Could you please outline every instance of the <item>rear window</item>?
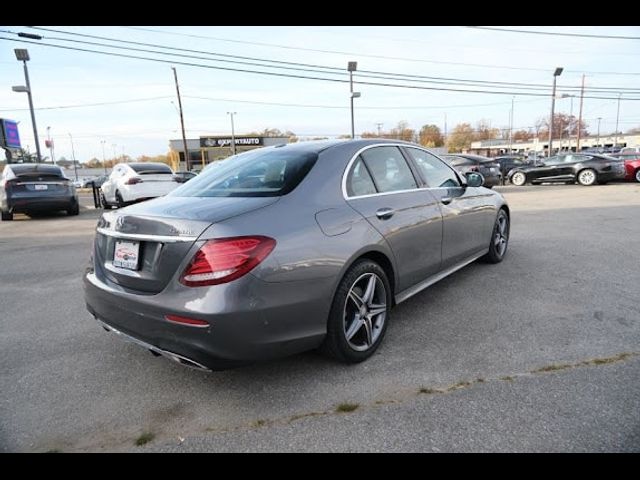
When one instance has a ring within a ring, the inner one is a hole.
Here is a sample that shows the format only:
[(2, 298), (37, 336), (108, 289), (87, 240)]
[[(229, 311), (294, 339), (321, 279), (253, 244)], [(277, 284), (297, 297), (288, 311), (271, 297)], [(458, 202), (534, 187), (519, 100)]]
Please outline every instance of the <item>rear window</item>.
[(173, 191), (170, 195), (184, 197), (259, 197), (282, 196), (292, 191), (302, 180), (314, 165), (317, 159), (317, 153), (293, 151), (278, 148), (243, 153), (218, 162), (215, 168), (205, 169), (202, 173)]
[(136, 173), (141, 174), (173, 174), (172, 170), (167, 165), (163, 164), (158, 164), (151, 163), (147, 164), (128, 164)]
[(477, 163), (472, 160), (462, 157), (448, 157), (449, 163), (450, 165), (454, 167), (468, 165), (473, 165)]
[(66, 178), (60, 167), (51, 165), (33, 164), (20, 164), (18, 165), (11, 165), (10, 169), (12, 170), (14, 175), (19, 178), (32, 177), (51, 178), (55, 179)]

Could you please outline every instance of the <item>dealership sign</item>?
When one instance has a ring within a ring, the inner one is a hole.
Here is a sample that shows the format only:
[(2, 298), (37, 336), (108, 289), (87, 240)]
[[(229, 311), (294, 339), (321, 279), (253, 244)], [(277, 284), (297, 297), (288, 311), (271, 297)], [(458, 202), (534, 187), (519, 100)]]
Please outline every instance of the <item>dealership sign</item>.
[(20, 148), (21, 146), (18, 130), (17, 122), (12, 120), (4, 119), (0, 119), (0, 147), (11, 148)]
[[(232, 137), (200, 137), (200, 147), (230, 147), (232, 144)], [(236, 137), (234, 140), (236, 146), (263, 146), (263, 137)]]

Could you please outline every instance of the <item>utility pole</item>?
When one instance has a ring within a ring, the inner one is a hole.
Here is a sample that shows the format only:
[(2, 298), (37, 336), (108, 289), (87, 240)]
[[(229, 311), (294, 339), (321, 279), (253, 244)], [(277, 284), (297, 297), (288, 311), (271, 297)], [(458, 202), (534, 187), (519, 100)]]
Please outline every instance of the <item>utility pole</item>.
[(178, 100), (179, 110), (183, 143), (185, 163), (186, 170), (190, 172), (190, 164), (185, 131), (183, 113), (180, 94), (176, 68), (172, 67), (174, 75), (175, 82)]
[(72, 157), (74, 168), (76, 182), (78, 180), (77, 167), (75, 154), (73, 141), (71, 132), (69, 135), (71, 144), (72, 152)]
[(598, 147), (600, 142), (600, 124), (602, 117), (598, 117), (597, 119), (598, 121), (597, 136), (597, 140), (596, 147)]
[(617, 146), (618, 138), (619, 118), (620, 108), (621, 94), (620, 92), (618, 98), (617, 113), (616, 122), (615, 135), (615, 139), (613, 147), (614, 150)]
[(232, 155), (236, 155), (235, 131), (234, 126), (234, 115), (238, 113), (236, 112), (227, 112), (228, 115), (230, 115), (231, 121), (231, 135)]
[(114, 167), (118, 162), (117, 156), (117, 152), (116, 147), (117, 149), (117, 144), (112, 144), (113, 154), (113, 159)]
[(103, 166), (105, 174), (106, 176), (107, 172), (106, 162), (105, 149), (105, 145), (106, 141), (105, 140), (101, 140), (103, 156)]
[(512, 154), (513, 152), (513, 129), (514, 107), (514, 98), (516, 97), (512, 97), (510, 116), (510, 125), (509, 146), (509, 153)]
[(444, 116), (444, 145), (446, 148), (447, 142), (447, 114), (445, 111)]
[(576, 152), (579, 153), (580, 151), (580, 146), (581, 128), (583, 108), (584, 89), (585, 83), (585, 76), (583, 73), (582, 77), (582, 81), (580, 99), (579, 113), (579, 117), (577, 127), (577, 131)]
[(378, 132), (378, 137), (382, 136), (381, 135), (381, 128), (383, 125), (383, 123), (376, 123), (377, 128)]

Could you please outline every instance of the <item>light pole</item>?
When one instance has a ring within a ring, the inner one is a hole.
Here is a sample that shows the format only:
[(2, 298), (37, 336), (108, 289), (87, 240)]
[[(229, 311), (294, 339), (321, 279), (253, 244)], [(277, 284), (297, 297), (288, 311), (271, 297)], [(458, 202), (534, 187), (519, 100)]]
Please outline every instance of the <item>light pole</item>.
[(552, 153), (553, 126), (554, 120), (555, 99), (556, 95), (556, 81), (558, 76), (560, 76), (563, 70), (563, 67), (557, 67), (554, 72), (553, 77), (553, 84), (552, 97), (551, 112), (549, 128), (549, 142), (548, 157), (551, 157)]
[(42, 162), (36, 123), (31, 90), (28, 72), (27, 63), (30, 59), (29, 54), (27, 49), (14, 49), (15, 55), (18, 61), (23, 61), (26, 86), (15, 86), (11, 89), (16, 92), (27, 92), (33, 129), (37, 155), (37, 161)]
[(50, 131), (51, 127), (49, 125), (47, 128), (47, 145), (50, 150), (50, 153), (52, 164), (55, 165), (54, 148), (54, 144), (50, 136)]
[(598, 117), (597, 119), (598, 121), (597, 136), (597, 140), (596, 147), (598, 147), (600, 142), (600, 124), (602, 117)]
[(105, 174), (106, 176), (107, 172), (106, 161), (105, 149), (105, 145), (106, 141), (105, 140), (101, 140), (102, 149), (103, 155), (103, 166)]
[(75, 177), (76, 181), (78, 181), (77, 167), (75, 155), (73, 140), (72, 135), (73, 134), (69, 133), (68, 134), (70, 138), (72, 153), (72, 161), (73, 161)]
[(615, 150), (617, 146), (618, 136), (619, 120), (620, 106), (621, 97), (621, 93), (620, 93), (618, 98), (617, 113), (616, 122), (615, 135), (615, 139), (613, 147), (614, 151)]
[(357, 62), (353, 61), (348, 61), (348, 69), (350, 76), (350, 101), (351, 123), (351, 138), (354, 139), (355, 137), (354, 114), (354, 98), (359, 98), (361, 94), (353, 91), (353, 72), (357, 70)]
[(383, 125), (383, 123), (376, 123), (378, 133), (378, 137), (382, 136), (381, 135), (381, 128)]
[(228, 115), (230, 115), (231, 121), (231, 138), (232, 154), (235, 155), (236, 153), (235, 135), (234, 124), (234, 115), (238, 114), (236, 112), (227, 112)]
[(117, 149), (117, 144), (112, 144), (113, 154), (113, 159), (114, 165), (118, 163), (117, 156), (117, 152), (116, 147)]

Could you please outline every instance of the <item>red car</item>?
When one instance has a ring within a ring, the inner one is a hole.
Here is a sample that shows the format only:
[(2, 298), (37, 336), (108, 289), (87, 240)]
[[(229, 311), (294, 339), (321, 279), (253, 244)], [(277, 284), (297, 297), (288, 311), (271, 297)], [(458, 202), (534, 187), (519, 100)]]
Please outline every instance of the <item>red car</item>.
[(640, 182), (640, 152), (632, 153), (621, 154), (616, 157), (624, 160), (626, 173), (625, 180), (629, 181), (633, 181)]

